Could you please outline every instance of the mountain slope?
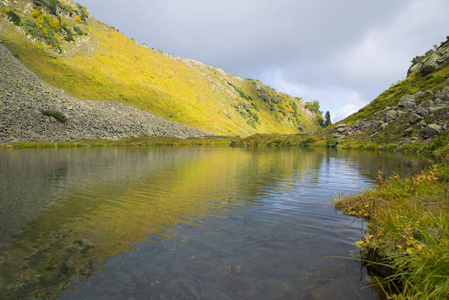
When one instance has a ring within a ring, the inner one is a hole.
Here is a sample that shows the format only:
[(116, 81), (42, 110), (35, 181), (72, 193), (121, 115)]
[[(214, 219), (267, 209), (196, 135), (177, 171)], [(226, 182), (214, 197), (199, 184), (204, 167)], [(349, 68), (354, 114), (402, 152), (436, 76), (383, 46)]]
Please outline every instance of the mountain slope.
[[(0, 22), (0, 38), (2, 43), (29, 68), (42, 79), (56, 88), (64, 90), (68, 95), (81, 99), (120, 102), (186, 125), (218, 134), (233, 135), (247, 135), (255, 133), (297, 133), (304, 130), (311, 131), (317, 129), (321, 115), (306, 108), (304, 100), (279, 93), (258, 81), (232, 76), (217, 68), (209, 67), (192, 60), (176, 58), (163, 52), (154, 50), (133, 41), (114, 29), (89, 16), (86, 9), (68, 0), (62, 1), (36, 1), (17, 0), (0, 2), (4, 16)], [(54, 12), (49, 4), (55, 3)], [(47, 33), (41, 34), (47, 27)]]
[(23, 141), (32, 142), (44, 141), (49, 142), (99, 138), (116, 140), (123, 137), (158, 136), (168, 136), (182, 138), (210, 135), (210, 133), (173, 122), (121, 103), (107, 101), (101, 102), (75, 99), (52, 87), (41, 80), (20, 63), (4, 46), (0, 44), (0, 144)]
[(448, 139), (449, 135), (447, 130), (449, 118), (449, 38), (434, 50), (428, 51), (425, 55), (414, 58), (412, 65), (409, 69), (407, 78), (398, 83), (393, 85), (362, 109), (331, 127), (320, 131), (320, 135), (329, 135), (341, 143), (347, 140), (359, 140), (380, 145), (391, 144), (408, 144), (412, 142), (422, 142), (426, 143), (439, 136), (444, 140)]

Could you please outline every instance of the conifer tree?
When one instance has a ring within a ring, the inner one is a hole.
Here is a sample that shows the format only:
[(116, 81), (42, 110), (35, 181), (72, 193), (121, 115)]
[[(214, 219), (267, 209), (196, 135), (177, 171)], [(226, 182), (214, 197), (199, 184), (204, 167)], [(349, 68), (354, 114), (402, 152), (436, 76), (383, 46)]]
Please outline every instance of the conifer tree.
[(328, 111), (326, 111), (325, 115), (325, 119), (324, 126), (326, 127), (331, 125), (332, 124), (331, 119), (330, 112)]

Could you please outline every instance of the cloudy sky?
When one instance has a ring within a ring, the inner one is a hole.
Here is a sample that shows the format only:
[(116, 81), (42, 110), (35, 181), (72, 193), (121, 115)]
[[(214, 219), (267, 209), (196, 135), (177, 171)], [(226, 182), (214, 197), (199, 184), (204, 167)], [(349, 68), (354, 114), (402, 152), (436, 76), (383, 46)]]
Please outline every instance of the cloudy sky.
[(279, 91), (303, 98), (307, 101), (319, 100), (323, 111), (330, 110), (334, 123), (363, 107), (393, 83), (404, 79), (412, 58), (423, 54), (435, 44), (439, 45), (449, 34), (449, 0), (378, 0), (374, 1), (352, 0), (157, 0), (74, 0), (86, 7), (92, 16), (118, 29), (127, 36), (158, 50), (163, 50), (174, 56), (194, 59), (222, 69), (226, 72), (240, 77), (258, 79)]

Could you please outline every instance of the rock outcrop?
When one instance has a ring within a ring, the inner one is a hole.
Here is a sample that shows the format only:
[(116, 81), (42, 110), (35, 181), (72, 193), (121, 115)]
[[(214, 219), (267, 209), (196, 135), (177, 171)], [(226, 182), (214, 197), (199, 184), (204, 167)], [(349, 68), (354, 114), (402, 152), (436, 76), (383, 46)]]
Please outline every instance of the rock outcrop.
[[(119, 139), (125, 137), (152, 136), (169, 136), (183, 138), (210, 135), (212, 134), (161, 118), (139, 109), (116, 102), (103, 102), (79, 100), (66, 95), (63, 91), (57, 90), (41, 80), (13, 56), (4, 46), (0, 44), (0, 144), (13, 142), (66, 141), (89, 138)], [(56, 118), (42, 114), (44, 110), (56, 111), (62, 114), (67, 118), (67, 122), (60, 122)]]
[(449, 36), (447, 41), (442, 43), (436, 50), (430, 50), (427, 55), (415, 58), (412, 65), (407, 72), (407, 76), (411, 75), (414, 72), (420, 70), (421, 74), (425, 76), (439, 69), (446, 64), (449, 60)]
[(434, 91), (418, 92), (412, 95), (403, 95), (398, 102), (397, 106), (392, 107), (388, 107), (369, 118), (363, 120), (359, 120), (350, 126), (343, 124), (338, 124), (331, 129), (333, 139), (343, 139), (352, 134), (367, 132), (373, 137), (385, 130), (390, 126), (398, 126), (398, 121), (406, 119), (405, 128), (403, 131), (403, 137), (402, 144), (417, 141), (428, 141), (435, 137), (440, 133), (447, 129), (449, 117), (449, 78), (442, 89)]
[[(447, 129), (449, 118), (449, 78), (431, 90), (423, 91), (419, 91), (414, 94), (401, 95), (394, 107), (386, 107), (382, 110), (378, 110), (370, 116), (358, 120), (350, 126), (346, 124), (339, 124), (326, 131), (332, 133), (332, 138), (340, 140), (345, 139), (354, 134), (368, 133), (373, 141), (377, 140), (400, 144), (415, 142), (415, 141), (428, 142)], [(427, 80), (432, 79), (430, 74), (442, 68), (447, 68), (449, 61), (449, 38), (434, 50), (430, 50), (424, 56), (416, 57), (408, 71), (408, 75), (419, 71), (418, 75), (418, 79)], [(441, 76), (445, 76), (444, 73), (436, 76), (441, 80)]]

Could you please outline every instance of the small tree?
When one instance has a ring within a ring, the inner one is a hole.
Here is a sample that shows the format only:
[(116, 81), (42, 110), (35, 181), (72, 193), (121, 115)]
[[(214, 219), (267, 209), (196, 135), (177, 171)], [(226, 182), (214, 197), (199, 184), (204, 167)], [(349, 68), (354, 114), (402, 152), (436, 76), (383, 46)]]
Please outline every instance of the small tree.
[(324, 126), (326, 127), (331, 125), (332, 124), (331, 120), (331, 116), (329, 111), (326, 111), (325, 115), (325, 119)]

